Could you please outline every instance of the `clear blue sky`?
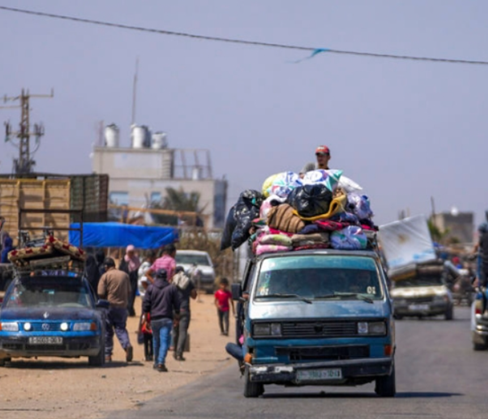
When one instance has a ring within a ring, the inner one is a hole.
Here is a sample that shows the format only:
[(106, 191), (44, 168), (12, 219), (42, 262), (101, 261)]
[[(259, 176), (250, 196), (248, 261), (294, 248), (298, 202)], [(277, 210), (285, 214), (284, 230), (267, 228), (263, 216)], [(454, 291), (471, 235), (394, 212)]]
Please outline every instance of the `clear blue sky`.
[[(289, 62), (307, 56), (302, 52), (210, 42), (122, 30), (0, 11), (1, 95), (17, 95), (24, 86), (34, 93), (46, 93), (55, 88), (55, 98), (32, 100), (32, 122), (43, 121), (47, 132), (36, 158), (38, 171), (84, 173), (91, 171), (90, 151), (97, 136), (96, 125), (99, 120), (120, 125), (123, 145), (129, 145), (132, 85), (136, 55), (140, 57), (137, 122), (168, 133), (170, 147), (197, 147), (211, 149), (215, 176), (227, 176), (231, 204), (245, 188), (260, 188), (264, 178), (276, 172), (299, 169), (314, 158), (315, 147), (323, 143), (331, 148), (331, 165), (362, 185), (372, 204), (377, 225), (397, 219), (399, 210), (408, 208), (411, 214), (430, 213), (430, 197), (434, 196), (437, 211), (448, 211), (453, 205), (462, 211), (474, 211), (479, 223), (488, 204), (486, 171), (488, 154), (488, 67), (366, 58), (325, 53), (295, 65)], [(178, 0), (116, 1), (0, 0), (0, 5), (148, 27), (216, 36), (326, 48), (488, 61), (488, 2), (484, 0), (371, 0), (367, 1), (289, 0)], [(0, 142), (0, 172), (10, 172), (16, 148)], [(19, 122), (19, 110), (0, 110), (0, 121)]]

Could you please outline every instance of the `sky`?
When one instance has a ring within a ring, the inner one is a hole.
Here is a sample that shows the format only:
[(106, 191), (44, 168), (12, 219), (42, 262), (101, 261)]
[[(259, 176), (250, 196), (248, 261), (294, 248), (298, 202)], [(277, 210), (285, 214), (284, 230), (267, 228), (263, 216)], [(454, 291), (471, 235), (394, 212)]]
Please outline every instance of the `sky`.
[[(430, 214), (432, 197), (437, 211), (473, 211), (479, 224), (488, 208), (488, 196), (485, 179), (488, 151), (488, 66), (385, 59), (326, 53), (294, 64), (309, 52), (231, 44), (139, 32), (0, 11), (0, 97), (18, 95), (22, 87), (39, 94), (54, 91), (54, 99), (31, 99), (31, 122), (43, 121), (46, 133), (35, 156), (37, 172), (91, 173), (91, 150), (98, 137), (98, 123), (115, 123), (120, 127), (122, 145), (129, 146), (132, 105), (132, 86), (136, 57), (140, 57), (136, 122), (167, 133), (171, 148), (205, 148), (211, 151), (214, 176), (229, 179), (229, 207), (236, 201), (241, 190), (258, 189), (270, 174), (298, 170), (313, 159), (316, 146), (327, 145), (331, 150), (331, 166), (361, 185), (369, 198), (378, 225), (396, 220), (401, 209), (411, 215)], [(205, 35), (302, 46), (392, 54), (488, 61), (487, 0), (347, 0), (251, 0), (243, 1), (221, 0), (105, 0), (74, 2), (59, 0), (0, 0), (0, 5), (137, 26)], [(11, 144), (0, 141), (0, 173), (10, 173), (16, 150)], [(0, 109), (0, 120), (19, 124), (20, 110)]]

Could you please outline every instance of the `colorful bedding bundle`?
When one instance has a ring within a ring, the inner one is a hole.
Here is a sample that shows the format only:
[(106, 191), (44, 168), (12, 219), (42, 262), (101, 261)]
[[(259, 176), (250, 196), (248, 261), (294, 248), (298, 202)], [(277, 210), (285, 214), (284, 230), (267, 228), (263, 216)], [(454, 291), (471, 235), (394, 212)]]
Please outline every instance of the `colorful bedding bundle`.
[[(231, 231), (236, 228), (239, 238), (238, 244), (232, 243), (232, 249), (237, 248), (246, 238), (254, 254), (328, 248), (354, 250), (366, 249), (377, 228), (372, 221), (373, 214), (368, 197), (361, 194), (362, 188), (356, 183), (343, 175), (341, 170), (314, 170), (307, 173), (302, 177), (292, 172), (278, 173), (267, 178), (262, 187), (262, 192), (252, 191), (252, 203), (247, 204), (247, 211), (243, 211), (242, 217), (246, 222), (239, 221), (239, 213), (233, 210), (239, 203), (232, 208), (224, 231), (228, 237), (235, 237), (236, 232)], [(231, 246), (229, 239), (225, 243), (223, 237), (221, 250)]]

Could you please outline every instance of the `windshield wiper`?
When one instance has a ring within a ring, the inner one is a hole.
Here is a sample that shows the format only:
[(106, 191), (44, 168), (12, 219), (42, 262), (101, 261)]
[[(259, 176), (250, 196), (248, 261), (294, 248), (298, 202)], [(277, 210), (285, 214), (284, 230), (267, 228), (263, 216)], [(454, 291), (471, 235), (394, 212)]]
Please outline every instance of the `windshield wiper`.
[(309, 304), (313, 304), (311, 300), (304, 297), (300, 296), (296, 294), (286, 294), (276, 293), (274, 294), (270, 294), (258, 296), (255, 298), (296, 298)]
[(369, 303), (373, 303), (373, 301), (371, 298), (359, 293), (350, 293), (338, 292), (334, 292), (334, 293), (316, 296), (313, 298), (318, 299), (325, 299), (337, 297), (356, 297), (356, 298), (364, 301)]

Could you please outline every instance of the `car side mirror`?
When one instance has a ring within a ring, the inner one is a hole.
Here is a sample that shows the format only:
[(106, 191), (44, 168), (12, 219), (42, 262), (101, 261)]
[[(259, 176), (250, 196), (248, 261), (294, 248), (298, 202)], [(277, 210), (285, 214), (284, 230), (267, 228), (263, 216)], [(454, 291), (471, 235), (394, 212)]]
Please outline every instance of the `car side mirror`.
[(96, 304), (97, 309), (98, 308), (101, 308), (108, 309), (110, 306), (109, 300), (99, 299)]
[(235, 283), (231, 284), (231, 290), (232, 298), (234, 301), (238, 301), (241, 299), (242, 295), (242, 288), (240, 283)]

